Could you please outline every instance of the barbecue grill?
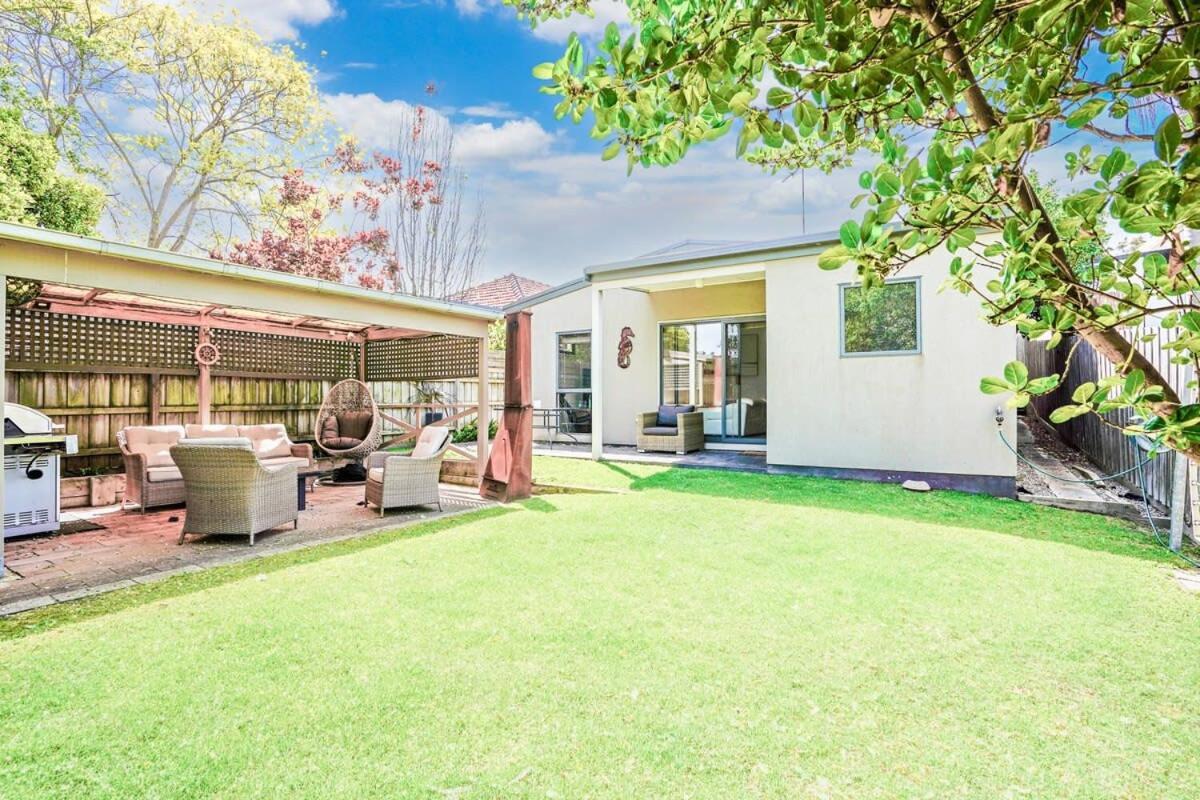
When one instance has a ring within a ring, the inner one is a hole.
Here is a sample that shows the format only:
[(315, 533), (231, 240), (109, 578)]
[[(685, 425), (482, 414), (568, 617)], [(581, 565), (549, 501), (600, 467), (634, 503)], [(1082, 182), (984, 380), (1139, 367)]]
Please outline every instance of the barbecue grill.
[(5, 403), (4, 446), (4, 476), (5, 484), (3, 525), (5, 537), (56, 531), (60, 526), (60, 457), (78, 452), (77, 436), (62, 432), (62, 426), (54, 424), (49, 417), (34, 409), (14, 403)]

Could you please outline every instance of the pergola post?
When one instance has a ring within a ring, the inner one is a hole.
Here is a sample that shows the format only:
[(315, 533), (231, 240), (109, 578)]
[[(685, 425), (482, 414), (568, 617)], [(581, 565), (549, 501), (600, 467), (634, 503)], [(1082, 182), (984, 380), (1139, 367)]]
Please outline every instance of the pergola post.
[(603, 289), (593, 287), (591, 297), (591, 319), (592, 323), (590, 344), (591, 352), (590, 386), (591, 390), (591, 458), (599, 461), (603, 454), (603, 367), (604, 363), (603, 308)]
[[(197, 402), (198, 408), (198, 420), (201, 425), (211, 425), (211, 366), (200, 361), (198, 368)], [(210, 332), (207, 326), (201, 325), (199, 329), (199, 344), (205, 344), (209, 342)]]
[(483, 497), (508, 502), (529, 497), (532, 492), (532, 400), (530, 311), (521, 311), (506, 315), (505, 385), (503, 418), (480, 485), (480, 493)]
[(489, 456), (490, 406), (489, 355), (487, 337), (480, 337), (478, 346), (479, 358), (478, 374), (477, 421), (477, 474), (481, 483), (486, 470)]

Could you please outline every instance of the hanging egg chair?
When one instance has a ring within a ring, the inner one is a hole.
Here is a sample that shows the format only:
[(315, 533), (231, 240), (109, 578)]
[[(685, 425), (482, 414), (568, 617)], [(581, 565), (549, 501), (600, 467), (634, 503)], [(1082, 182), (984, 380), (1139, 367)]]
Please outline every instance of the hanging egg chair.
[(366, 383), (355, 379), (348, 379), (335, 384), (326, 395), (317, 415), (314, 436), (317, 445), (332, 457), (346, 459), (352, 462), (334, 471), (333, 483), (361, 483), (367, 478), (361, 461), (380, 446), (382, 439), (382, 417)]

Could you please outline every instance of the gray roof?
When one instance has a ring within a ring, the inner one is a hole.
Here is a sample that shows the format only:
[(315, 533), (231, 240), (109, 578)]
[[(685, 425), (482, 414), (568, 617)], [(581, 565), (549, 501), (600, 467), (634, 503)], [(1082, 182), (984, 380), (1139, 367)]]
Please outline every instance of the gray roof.
[(706, 247), (686, 247), (679, 249), (675, 246), (634, 258), (585, 268), (584, 273), (588, 278), (614, 273), (651, 268), (676, 266), (682, 263), (698, 266), (717, 266), (706, 262), (733, 263), (749, 260), (774, 259), (819, 252), (829, 245), (840, 241), (837, 231), (825, 231), (806, 235), (753, 242), (718, 242)]
[(753, 242), (698, 240), (686, 240), (634, 258), (585, 268), (583, 276), (522, 300), (506, 308), (506, 313), (527, 308), (586, 287), (593, 279), (610, 279), (622, 273), (668, 273), (698, 268), (722, 266), (756, 260), (774, 260), (801, 255), (815, 255), (840, 239), (836, 231), (825, 231), (812, 234)]

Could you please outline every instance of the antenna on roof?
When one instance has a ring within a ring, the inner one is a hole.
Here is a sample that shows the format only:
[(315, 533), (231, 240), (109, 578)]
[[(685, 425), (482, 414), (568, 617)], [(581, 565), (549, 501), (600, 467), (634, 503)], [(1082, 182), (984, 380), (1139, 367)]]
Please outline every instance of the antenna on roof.
[(806, 197), (805, 176), (806, 170), (802, 167), (800, 176), (801, 186), (801, 219), (802, 235), (806, 235)]

